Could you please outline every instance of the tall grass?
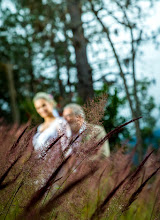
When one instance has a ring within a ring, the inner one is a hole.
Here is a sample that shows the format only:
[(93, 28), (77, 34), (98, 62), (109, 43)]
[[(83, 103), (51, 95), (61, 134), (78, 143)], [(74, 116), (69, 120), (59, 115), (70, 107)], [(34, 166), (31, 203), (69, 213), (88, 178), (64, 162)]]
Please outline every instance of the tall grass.
[[(0, 155), (1, 162), (0, 171), (0, 219), (6, 219), (10, 220), (15, 219), (61, 219), (112, 219), (124, 219), (128, 220), (132, 219), (141, 220), (160, 219), (160, 213), (159, 209), (160, 201), (160, 192), (159, 188), (160, 180), (160, 159), (160, 152), (155, 152), (149, 149), (143, 161), (136, 167), (131, 163), (135, 152), (135, 148), (131, 153), (126, 154), (123, 148), (111, 154), (110, 158), (102, 159), (93, 157), (106, 139), (116, 132), (120, 132), (123, 127), (134, 120), (120, 126), (105, 136), (101, 141), (97, 142), (92, 141), (79, 146), (79, 150), (66, 157), (64, 152), (60, 152), (60, 140), (62, 136), (52, 142), (39, 156), (33, 151), (32, 144), (32, 139), (35, 129), (31, 129), (28, 124), (19, 128), (15, 126), (11, 127), (5, 125), (1, 125), (0, 144), (1, 142)], [(72, 140), (68, 146), (68, 150), (76, 140)]]

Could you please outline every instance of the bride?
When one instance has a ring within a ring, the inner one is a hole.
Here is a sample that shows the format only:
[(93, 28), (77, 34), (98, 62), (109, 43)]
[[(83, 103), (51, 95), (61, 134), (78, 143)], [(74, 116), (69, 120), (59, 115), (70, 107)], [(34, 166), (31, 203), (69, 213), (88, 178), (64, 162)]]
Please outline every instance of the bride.
[(63, 138), (61, 138), (61, 149), (64, 150), (67, 146), (67, 139), (70, 135), (70, 131), (69, 126), (65, 120), (64, 118), (58, 116), (58, 114), (55, 116), (55, 111), (56, 103), (50, 94), (49, 94), (42, 92), (38, 92), (33, 99), (34, 105), (37, 112), (44, 120), (44, 122), (40, 125), (39, 126), (36, 133), (33, 138), (33, 146), (35, 151), (41, 151), (45, 150), (48, 145), (54, 140), (60, 136), (64, 134)]
[[(33, 137), (32, 143), (33, 143), (34, 150), (34, 154), (38, 160), (38, 157), (40, 160), (36, 167), (37, 171), (40, 175), (40, 179), (34, 182), (37, 184), (42, 186), (53, 172), (56, 168), (68, 154), (69, 153), (70, 154), (71, 152), (64, 153), (66, 148), (67, 148), (69, 142), (69, 138), (71, 134), (69, 126), (67, 123), (64, 118), (58, 116), (57, 113), (55, 116), (55, 111), (56, 103), (50, 94), (49, 94), (42, 92), (38, 92), (33, 99), (33, 101), (34, 105), (37, 112), (44, 120), (44, 122), (38, 126), (36, 133)], [(50, 149), (50, 144), (52, 144), (59, 136), (64, 135), (56, 142), (58, 143), (54, 144)]]

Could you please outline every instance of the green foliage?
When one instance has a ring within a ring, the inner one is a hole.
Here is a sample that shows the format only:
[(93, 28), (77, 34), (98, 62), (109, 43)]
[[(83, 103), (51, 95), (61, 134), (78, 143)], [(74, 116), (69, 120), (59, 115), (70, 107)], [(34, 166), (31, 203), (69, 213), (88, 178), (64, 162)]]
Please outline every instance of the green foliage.
[(140, 108), (141, 110), (141, 114), (143, 122), (142, 125), (142, 133), (143, 139), (150, 138), (152, 139), (153, 137), (153, 131), (155, 128), (157, 121), (154, 115), (154, 111), (156, 107), (156, 105), (153, 97), (149, 95), (149, 91), (148, 91), (150, 87), (153, 83), (146, 78), (144, 78), (144, 79), (138, 82), (138, 86), (139, 94), (141, 102)]
[[(106, 103), (104, 114), (104, 116), (102, 120), (103, 122), (103, 124), (107, 133), (114, 129), (121, 124), (125, 123), (127, 119), (124, 116), (120, 115), (119, 114), (119, 113), (126, 103), (126, 98), (124, 97), (120, 98), (119, 95), (119, 89), (117, 88), (112, 88), (111, 86), (107, 86), (107, 84), (104, 84), (101, 90), (96, 90), (95, 93), (99, 96), (101, 96), (103, 94), (107, 94), (108, 96)], [(129, 130), (126, 128), (124, 128), (121, 132), (119, 136), (119, 134), (115, 134), (114, 136), (110, 138), (110, 145), (111, 149), (113, 149), (120, 144), (121, 140), (124, 139), (129, 138)]]

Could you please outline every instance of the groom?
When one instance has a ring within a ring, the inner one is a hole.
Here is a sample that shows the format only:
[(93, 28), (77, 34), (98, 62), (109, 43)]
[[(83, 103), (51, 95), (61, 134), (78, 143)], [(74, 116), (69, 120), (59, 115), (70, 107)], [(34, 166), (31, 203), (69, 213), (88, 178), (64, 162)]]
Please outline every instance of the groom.
[[(70, 126), (71, 132), (71, 142), (74, 142), (71, 145), (73, 152), (75, 152), (79, 151), (80, 148), (82, 151), (88, 149), (83, 149), (81, 148), (82, 146), (87, 147), (89, 146), (89, 142), (91, 141), (92, 145), (99, 142), (101, 139), (105, 137), (106, 133), (103, 127), (98, 125), (94, 125), (87, 122), (86, 122), (85, 118), (85, 114), (82, 107), (80, 105), (76, 104), (69, 104), (65, 106), (63, 112), (63, 116), (66, 120)], [(97, 156), (101, 158), (105, 158), (109, 156), (110, 154), (109, 144), (108, 140), (104, 142), (100, 148), (97, 153)], [(88, 151), (90, 149), (89, 147)]]

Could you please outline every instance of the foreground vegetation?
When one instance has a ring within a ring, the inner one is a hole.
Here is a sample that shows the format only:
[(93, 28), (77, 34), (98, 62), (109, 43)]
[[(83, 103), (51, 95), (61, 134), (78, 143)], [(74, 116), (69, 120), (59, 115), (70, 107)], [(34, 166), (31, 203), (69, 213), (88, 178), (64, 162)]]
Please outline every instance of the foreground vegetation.
[[(0, 219), (6, 219), (10, 220), (15, 219), (83, 219), (134, 219), (139, 220), (160, 219), (159, 202), (160, 192), (159, 188), (160, 176), (160, 165), (159, 158), (160, 152), (154, 152), (150, 149), (141, 163), (136, 167), (132, 164), (133, 157), (135, 153), (136, 147), (129, 153), (125, 153), (124, 147), (117, 151), (111, 154), (110, 158), (100, 160), (96, 159), (92, 159), (92, 152), (97, 148), (98, 144), (93, 144), (89, 151), (85, 150), (78, 156), (73, 155), (65, 158), (62, 160), (58, 160), (55, 153), (58, 146), (58, 140), (56, 141), (47, 148), (46, 152), (42, 154), (40, 158), (36, 158), (33, 151), (29, 157), (26, 156), (31, 148), (31, 139), (35, 129), (23, 126), (17, 129), (16, 126), (10, 128), (4, 125), (0, 127), (1, 131), (1, 147), (0, 190), (1, 194), (0, 199)], [(46, 165), (49, 160), (48, 154), (54, 156), (51, 152), (55, 152), (54, 164), (50, 170)], [(107, 138), (113, 133), (118, 131), (121, 128), (117, 128), (115, 131), (108, 134)], [(79, 161), (78, 165), (75, 161)], [(45, 180), (43, 184), (41, 180)]]

